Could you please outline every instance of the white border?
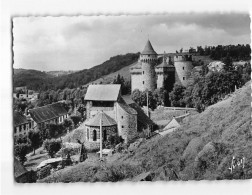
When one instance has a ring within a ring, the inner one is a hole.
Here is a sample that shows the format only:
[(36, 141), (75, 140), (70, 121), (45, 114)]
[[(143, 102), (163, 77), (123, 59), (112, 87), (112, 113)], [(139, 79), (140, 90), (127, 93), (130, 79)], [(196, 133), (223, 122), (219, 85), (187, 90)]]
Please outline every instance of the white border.
[(108, 183), (90, 184), (86, 183), (64, 184), (32, 184), (18, 185), (13, 183), (12, 146), (12, 139), (11, 135), (12, 131), (11, 125), (12, 121), (11, 109), (12, 103), (11, 101), (12, 97), (11, 91), (12, 87), (11, 77), (12, 72), (11, 67), (12, 62), (11, 37), (11, 17), (16, 16), (41, 15), (78, 15), (83, 14), (87, 15), (96, 14), (142, 14), (174, 12), (202, 12), (206, 11), (235, 12), (249, 11), (251, 8), (251, 4), (249, 0), (210, 0), (206, 1), (196, 0), (177, 0), (179, 1), (164, 0), (94, 0), (1, 0), (1, 24), (0, 28), (1, 34), (1, 49), (0, 53), (1, 63), (1, 118), (0, 116), (1, 125), (1, 194), (34, 194), (38, 195), (43, 194), (93, 194), (142, 194), (196, 194), (237, 194), (252, 194), (252, 181), (209, 181), (173, 182), (136, 183), (120, 183), (112, 184)]

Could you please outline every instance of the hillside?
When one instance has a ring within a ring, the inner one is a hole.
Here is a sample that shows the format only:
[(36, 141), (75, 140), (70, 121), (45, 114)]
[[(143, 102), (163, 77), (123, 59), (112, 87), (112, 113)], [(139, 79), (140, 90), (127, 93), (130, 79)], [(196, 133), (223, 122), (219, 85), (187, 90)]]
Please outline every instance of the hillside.
[[(163, 137), (157, 136), (149, 140), (143, 140), (140, 145), (132, 150), (129, 149), (121, 153), (117, 153), (107, 159), (107, 163), (102, 164), (97, 161), (88, 160), (79, 164), (56, 172), (39, 182), (77, 182), (81, 181), (85, 182), (89, 181), (93, 182), (98, 181), (115, 181), (130, 180), (137, 181), (144, 177), (148, 180), (200, 180), (205, 179), (209, 180), (220, 179), (247, 179), (252, 178), (252, 143), (251, 120), (251, 82), (248, 82), (245, 86), (237, 90), (227, 98), (207, 108), (204, 112), (188, 117), (181, 128)], [(236, 159), (245, 157), (244, 169), (236, 169), (231, 173), (229, 169), (233, 155)]]
[(139, 53), (131, 53), (123, 55), (119, 55), (112, 57), (108, 60), (101, 64), (93, 67), (89, 69), (86, 69), (69, 74), (64, 75), (60, 76), (56, 76), (39, 71), (36, 70), (14, 69), (13, 83), (14, 87), (22, 86), (26, 86), (30, 89), (35, 90), (40, 90), (44, 91), (50, 89), (62, 89), (69, 88), (71, 89), (79, 87), (95, 80), (111, 73), (113, 73), (136, 62), (139, 56)]

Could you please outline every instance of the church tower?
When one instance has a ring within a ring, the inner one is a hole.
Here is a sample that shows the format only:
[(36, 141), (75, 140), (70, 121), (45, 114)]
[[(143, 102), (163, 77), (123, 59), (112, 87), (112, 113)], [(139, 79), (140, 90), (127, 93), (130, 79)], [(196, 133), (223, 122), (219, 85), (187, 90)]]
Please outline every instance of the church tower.
[(140, 55), (140, 60), (142, 67), (142, 91), (146, 90), (150, 91), (154, 91), (156, 87), (156, 81), (155, 72), (155, 68), (154, 68), (157, 63), (157, 54), (154, 50), (152, 46), (150, 41), (148, 40), (143, 50)]

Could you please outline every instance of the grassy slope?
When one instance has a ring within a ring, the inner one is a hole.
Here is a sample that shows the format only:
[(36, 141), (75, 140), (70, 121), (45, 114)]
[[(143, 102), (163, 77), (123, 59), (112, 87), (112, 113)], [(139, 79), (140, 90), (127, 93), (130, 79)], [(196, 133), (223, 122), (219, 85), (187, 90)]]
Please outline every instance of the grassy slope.
[(238, 90), (227, 99), (209, 107), (202, 113), (192, 116), (185, 124), (182, 128), (164, 137), (156, 137), (143, 143), (133, 152), (129, 152), (121, 154), (116, 154), (108, 160), (106, 166), (102, 166), (97, 162), (91, 164), (87, 162), (81, 163), (75, 166), (59, 171), (43, 180), (43, 182), (64, 182), (87, 181), (118, 181), (131, 178), (136, 176), (140, 173), (150, 171), (153, 175), (153, 180), (172, 180), (176, 179), (174, 172), (178, 175), (179, 179), (186, 180), (199, 179), (224, 179), (241, 178), (239, 171), (235, 171), (232, 175), (228, 169), (231, 163), (232, 156), (236, 156), (245, 157), (245, 178), (252, 178), (252, 146), (250, 101), (250, 82), (242, 88)]

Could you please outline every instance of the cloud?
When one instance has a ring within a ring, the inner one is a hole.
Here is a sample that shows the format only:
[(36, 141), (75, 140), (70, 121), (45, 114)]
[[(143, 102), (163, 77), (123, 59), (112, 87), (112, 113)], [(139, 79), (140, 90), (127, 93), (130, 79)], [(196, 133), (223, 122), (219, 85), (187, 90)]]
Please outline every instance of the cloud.
[(250, 43), (250, 19), (248, 14), (242, 13), (193, 13), (189, 14), (144, 15), (126, 16), (90, 16), (68, 17), (26, 17), (14, 18), (13, 22), (14, 48), (14, 68), (30, 68), (42, 70), (66, 70), (71, 69), (75, 70), (89, 68), (103, 62), (113, 56), (130, 52), (137, 52), (142, 50), (149, 35), (149, 37), (156, 51), (160, 53), (167, 52), (174, 52), (182, 47), (187, 48), (199, 45), (238, 44), (245, 44)]

